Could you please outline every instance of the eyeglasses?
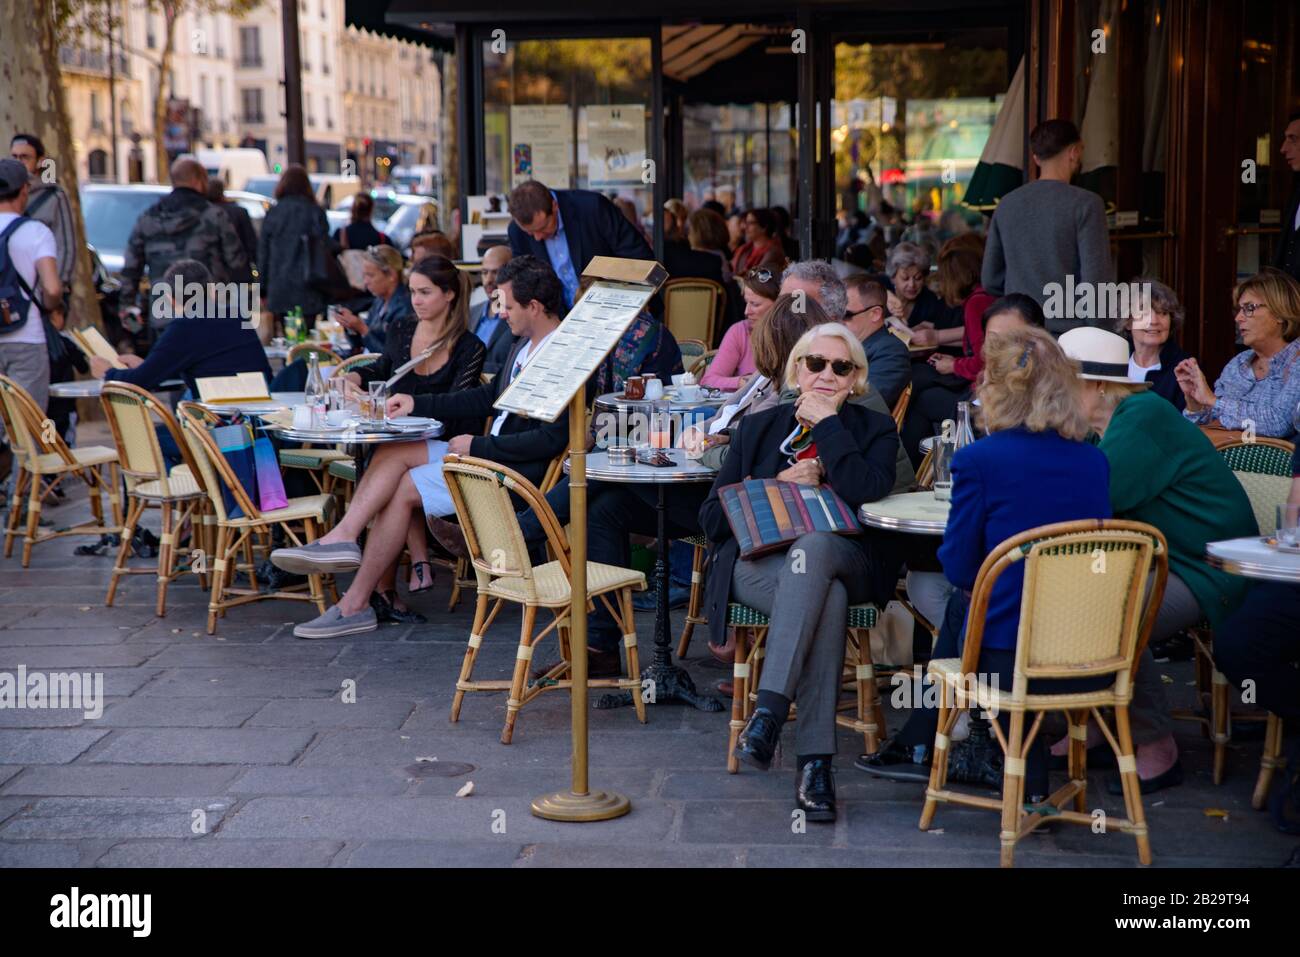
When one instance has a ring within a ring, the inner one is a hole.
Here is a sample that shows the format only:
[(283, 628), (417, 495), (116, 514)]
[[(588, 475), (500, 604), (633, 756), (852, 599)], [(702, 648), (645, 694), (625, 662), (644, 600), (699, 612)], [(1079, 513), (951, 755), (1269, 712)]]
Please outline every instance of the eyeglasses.
[(773, 272), (767, 268), (755, 267), (748, 270), (745, 276), (746, 280), (753, 280), (764, 284), (769, 283), (773, 280), (774, 276)]
[(832, 372), (838, 377), (847, 377), (860, 367), (850, 360), (839, 359), (829, 360), (821, 355), (810, 354), (802, 357), (802, 361), (810, 373), (817, 374), (821, 373), (829, 362)]
[(1267, 308), (1266, 304), (1262, 303), (1246, 302), (1238, 303), (1237, 311), (1242, 313), (1248, 318), (1253, 318), (1254, 314), (1260, 309)]

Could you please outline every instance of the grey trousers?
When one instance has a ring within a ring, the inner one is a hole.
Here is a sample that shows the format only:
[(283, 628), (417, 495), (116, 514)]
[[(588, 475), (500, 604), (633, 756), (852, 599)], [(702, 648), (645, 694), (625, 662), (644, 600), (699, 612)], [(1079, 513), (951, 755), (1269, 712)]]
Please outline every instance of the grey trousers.
[(798, 755), (835, 754), (835, 718), (844, 655), (848, 605), (869, 601), (869, 566), (860, 546), (845, 537), (823, 532), (807, 534), (796, 540), (786, 553), (736, 562), (732, 579), (732, 598), (770, 616), (759, 689), (774, 692), (797, 702), (796, 749)]
[[(1148, 646), (1141, 656), (1134, 682), (1134, 693), (1129, 707), (1134, 745), (1148, 744), (1162, 739), (1172, 733), (1172, 718), (1161, 673)], [(1203, 616), (1195, 596), (1181, 579), (1171, 572), (1168, 576), (1164, 595), (1151, 636), (1150, 641), (1162, 641), (1196, 624)]]
[(44, 342), (38, 344), (0, 341), (0, 374), (6, 375), (28, 391), (44, 414), (49, 396), (50, 372), (48, 351)]

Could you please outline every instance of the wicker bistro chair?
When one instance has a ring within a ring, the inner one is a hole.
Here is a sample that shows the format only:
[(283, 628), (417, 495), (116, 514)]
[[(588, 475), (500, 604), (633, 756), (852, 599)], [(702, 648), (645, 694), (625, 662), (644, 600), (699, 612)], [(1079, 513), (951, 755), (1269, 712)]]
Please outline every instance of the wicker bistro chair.
[[(199, 511), (208, 498), (188, 447), (170, 410), (148, 391), (132, 384), (109, 381), (103, 387), (101, 402), (116, 445), (128, 496), (128, 509), (118, 554), (105, 600), (105, 606), (112, 606), (121, 576), (136, 574), (155, 574), (157, 578), (156, 616), (165, 617), (168, 585), (188, 570), (189, 565), (183, 550), (178, 558), (176, 546), (177, 533), (189, 518), (193, 529), (201, 530), (203, 526)], [(127, 562), (135, 529), (146, 508), (159, 507), (161, 514), (160, 549), (155, 567), (128, 567)], [(178, 467), (169, 474), (154, 425), (155, 415), (180, 449), (185, 468)], [(207, 588), (206, 571), (200, 571), (200, 586)]]
[[(836, 715), (836, 724), (862, 734), (866, 753), (875, 753), (887, 726), (877, 683), (878, 676), (871, 657), (869, 631), (877, 624), (878, 610), (873, 604), (850, 605), (848, 611), (844, 683), (852, 685), (857, 703), (847, 705), (854, 713)], [(754, 608), (734, 602), (728, 604), (728, 628), (734, 630), (736, 638), (733, 671), (732, 713), (729, 728), (727, 771), (734, 774), (740, 769), (734, 753), (739, 735), (755, 706), (769, 620), (768, 616)], [(797, 715), (797, 706), (792, 706), (791, 715)]]
[[(215, 633), (217, 620), (230, 608), (256, 601), (275, 598), (313, 602), (322, 615), (326, 609), (322, 575), (308, 575), (308, 583), (265, 593), (258, 588), (251, 539), (256, 534), (266, 536), (275, 525), (281, 526), (289, 540), (296, 545), (315, 540), (327, 520), (333, 500), (332, 496), (323, 494), (291, 498), (285, 508), (263, 513), (253, 503), (207, 430), (208, 426), (201, 409), (189, 401), (179, 404), (181, 428), (216, 519), (216, 540), (208, 562), (212, 578), (207, 625), (207, 634)], [(235, 518), (225, 509), (222, 484), (229, 488), (242, 514)], [(250, 578), (250, 588), (233, 588), (234, 575), (242, 568)], [(246, 560), (239, 563), (241, 548)], [(294, 525), (301, 525), (301, 535), (295, 530)]]
[(897, 400), (891, 414), (897, 429), (901, 431), (908, 409), (913, 391), (913, 387), (910, 381)]
[[(477, 583), (477, 601), (474, 620), (451, 711), (451, 720), (457, 722), (466, 692), (509, 690), (506, 718), (500, 741), (510, 744), (519, 709), (546, 689), (571, 687), (567, 625), (570, 608), (570, 560), (568, 542), (554, 514), (539, 491), (521, 475), (497, 463), (471, 457), (448, 455), (442, 467), (465, 537)], [(641, 723), (647, 718), (640, 691), (640, 675), (631, 592), (646, 588), (642, 572), (588, 561), (587, 568), (588, 602), (601, 601), (623, 629), (627, 669), (625, 678), (590, 680), (589, 687), (613, 687), (630, 691)], [(472, 672), (483, 637), (505, 602), (523, 605), (523, 618), (512, 680), (473, 681)], [(556, 559), (536, 567), (531, 563), (510, 495), (518, 495), (538, 514)], [(527, 687), (528, 669), (536, 645), (554, 629), (559, 633), (561, 662)], [(538, 609), (549, 610), (555, 619), (534, 635)]]
[[(1216, 447), (1243, 487), (1251, 504), (1261, 533), (1270, 536), (1276, 529), (1276, 506), (1286, 501), (1292, 480), (1291, 461), (1295, 446), (1284, 440), (1258, 436), (1251, 442), (1232, 440), (1219, 443)], [(1232, 689), (1226, 677), (1215, 667), (1213, 659), (1213, 633), (1208, 624), (1203, 622), (1190, 630), (1195, 652), (1197, 685), (1201, 706), (1199, 711), (1176, 710), (1173, 715), (1180, 719), (1198, 721), (1213, 744), (1213, 782), (1218, 785), (1224, 780), (1233, 720), (1258, 721), (1268, 719), (1266, 713), (1255, 711), (1233, 714), (1231, 707)], [(1270, 760), (1266, 744), (1264, 762)]]
[(685, 339), (696, 339), (708, 344), (713, 343), (717, 319), (725, 301), (725, 289), (721, 284), (711, 279), (699, 278), (669, 279), (662, 289), (665, 303), (664, 320), (674, 337), (680, 342)]
[(304, 342), (291, 347), (287, 356), (286, 365), (290, 364), (300, 359), (308, 359), (314, 352), (318, 357), (318, 362), (322, 365), (332, 365), (336, 367), (342, 364), (343, 360), (329, 347), (309, 342)]
[[(119, 492), (118, 457), (114, 449), (98, 446), (70, 449), (28, 392), (11, 378), (0, 374), (0, 415), (14, 453), (15, 483), (5, 535), (5, 558), (12, 555), (14, 539), (21, 534), (23, 539), (22, 566), (28, 568), (34, 544), (63, 536), (116, 534), (122, 529), (122, 510)], [(87, 484), (94, 522), (42, 532), (40, 522), (43, 499), (69, 476), (74, 476)], [(21, 511), (17, 505), (25, 491), (28, 495), (25, 530), (19, 529)], [(105, 524), (102, 494), (108, 492), (112, 513), (112, 524)]]
[(678, 343), (682, 356), (683, 368), (688, 370), (709, 351), (709, 347), (703, 340), (688, 338), (679, 340)]
[[(927, 670), (940, 684), (940, 706), (931, 775), (918, 827), (928, 831), (940, 802), (1001, 810), (1001, 865), (1012, 866), (1016, 842), (1049, 818), (1091, 826), (1095, 821), (1087, 809), (1086, 750), (1087, 724), (1091, 715), (1117, 756), (1127, 818), (1106, 823), (1135, 836), (1141, 864), (1152, 862), (1128, 714), (1137, 659), (1148, 640), (1164, 590), (1169, 566), (1165, 537), (1153, 526), (1123, 520), (1085, 520), (1041, 526), (1012, 537), (995, 546), (983, 562), (973, 589), (962, 659), (932, 659)], [(1009, 734), (994, 720), (990, 725), (1005, 755), (1002, 799), (956, 792), (947, 787), (947, 753), (951, 732), (962, 710), (974, 708), (1010, 714)], [(1012, 687), (1006, 690), (978, 679), (977, 672), (988, 603), (997, 579), (1016, 562), (1026, 563)], [(1035, 808), (1024, 806), (1026, 756), (1048, 712), (1064, 712), (1069, 727), (1068, 782)], [(1028, 690), (1030, 681), (1113, 675), (1113, 683), (1099, 691), (1043, 694)], [(1114, 708), (1115, 732), (1101, 716), (1103, 707)], [(1152, 568), (1156, 574), (1149, 593), (1146, 586)]]
[(700, 381), (718, 354), (718, 350), (713, 349), (704, 353), (700, 356), (689, 363), (684, 363), (684, 367), (694, 376), (697, 382)]

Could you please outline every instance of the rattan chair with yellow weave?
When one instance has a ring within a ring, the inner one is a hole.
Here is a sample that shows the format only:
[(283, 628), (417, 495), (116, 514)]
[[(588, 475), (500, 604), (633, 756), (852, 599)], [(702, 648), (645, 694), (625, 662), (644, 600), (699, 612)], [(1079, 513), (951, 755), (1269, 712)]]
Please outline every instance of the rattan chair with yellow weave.
[(291, 347), (286, 359), (286, 366), (300, 359), (307, 360), (313, 353), (317, 355), (319, 364), (326, 365), (339, 366), (343, 361), (341, 357), (326, 345), (309, 342), (304, 342)]
[(709, 346), (703, 340), (690, 338), (678, 340), (678, 345), (681, 352), (683, 368), (687, 370), (691, 369), (693, 365), (709, 351)]
[[(190, 402), (181, 402), (178, 408), (182, 433), (190, 450), (197, 473), (216, 517), (216, 539), (212, 552), (205, 557), (212, 579), (206, 633), (214, 634), (218, 617), (223, 617), (229, 608), (257, 601), (276, 598), (313, 602), (322, 615), (326, 609), (325, 594), (321, 575), (308, 575), (308, 583), (264, 593), (258, 588), (252, 544), (253, 535), (268, 535), (275, 525), (282, 527), (288, 540), (297, 546), (315, 540), (323, 530), (333, 502), (332, 495), (321, 494), (290, 498), (285, 508), (262, 513), (254, 504), (210, 434), (202, 409)], [(230, 490), (240, 514), (234, 517), (225, 507), (222, 485)], [(242, 569), (249, 576), (250, 588), (233, 587), (234, 576)], [(239, 561), (241, 550), (245, 560)]]
[[(1262, 535), (1271, 535), (1275, 531), (1277, 505), (1287, 500), (1292, 479), (1291, 461), (1295, 445), (1282, 439), (1255, 436), (1253, 441), (1232, 440), (1222, 441), (1215, 446), (1246, 492)], [(1213, 660), (1213, 631), (1205, 622), (1188, 631), (1194, 643), (1196, 675), (1201, 711), (1176, 710), (1173, 715), (1180, 719), (1198, 721), (1213, 744), (1213, 782), (1220, 785), (1225, 777), (1233, 721), (1265, 721), (1269, 716), (1263, 711), (1233, 712), (1231, 708), (1232, 689), (1227, 679), (1216, 667)]]
[[(67, 536), (117, 534), (123, 525), (116, 450), (100, 446), (93, 446), (70, 449), (28, 392), (11, 378), (0, 374), (0, 411), (14, 456), (14, 488), (5, 535), (5, 557), (11, 557), (15, 537), (23, 537), (22, 567), (29, 567), (33, 545), (56, 538)], [(40, 523), (43, 499), (69, 476), (74, 476), (87, 484), (94, 522), (41, 532)], [(102, 495), (106, 491), (109, 497), (112, 513), (112, 524), (105, 524)], [(26, 527), (20, 531), (21, 510), (18, 505), (25, 492), (27, 496)]]
[(891, 416), (895, 423), (896, 429), (901, 430), (910, 404), (910, 400), (913, 392), (913, 385), (909, 382), (897, 400), (891, 412)]
[[(465, 538), (477, 583), (477, 601), (474, 620), (451, 711), (451, 721), (458, 720), (466, 692), (509, 690), (506, 718), (500, 740), (509, 745), (519, 709), (548, 688), (571, 688), (567, 626), (570, 608), (570, 557), (568, 543), (555, 515), (538, 489), (520, 474), (500, 464), (478, 458), (447, 455), (442, 466)], [(627, 677), (589, 680), (589, 686), (630, 690), (639, 721), (647, 720), (640, 690), (640, 675), (631, 592), (645, 589), (645, 577), (640, 571), (592, 562), (587, 563), (588, 604), (600, 600), (623, 630)], [(506, 602), (523, 605), (522, 623), (512, 680), (475, 681), (471, 674), (486, 631)], [(535, 566), (531, 562), (510, 494), (518, 495), (538, 516), (556, 560)], [(560, 663), (529, 685), (528, 672), (536, 644), (556, 630), (560, 647)], [(534, 635), (538, 610), (548, 610), (554, 619)]]
[(711, 345), (714, 341), (714, 330), (725, 299), (725, 288), (718, 282), (708, 278), (688, 278), (670, 279), (664, 286), (662, 292), (664, 299), (664, 321), (676, 340), (695, 339)]
[[(854, 700), (837, 705), (836, 725), (863, 735), (865, 753), (875, 754), (887, 727), (877, 679), (884, 676), (872, 661), (869, 631), (877, 626), (879, 611), (873, 604), (849, 605), (847, 612), (845, 658), (840, 689), (850, 688)], [(738, 738), (756, 703), (769, 622), (769, 617), (758, 610), (732, 601), (727, 608), (727, 627), (735, 634), (735, 652), (732, 683), (732, 705), (727, 756), (727, 771), (733, 774), (739, 771), (739, 762), (735, 755)], [(790, 709), (791, 719), (797, 719), (797, 702)]]
[[(1016, 843), (1047, 819), (1091, 826), (1096, 822), (1087, 804), (1086, 747), (1088, 721), (1093, 719), (1115, 753), (1124, 793), (1125, 818), (1107, 817), (1106, 827), (1134, 835), (1142, 865), (1152, 860), (1128, 715), (1137, 660), (1147, 641), (1163, 596), (1168, 570), (1167, 546), (1163, 535), (1153, 526), (1124, 520), (1083, 520), (1040, 526), (1007, 539), (993, 548), (981, 566), (972, 592), (962, 658), (932, 659), (927, 670), (940, 687), (940, 705), (932, 768), (919, 828), (929, 830), (939, 803), (952, 803), (1001, 811), (1001, 866), (1012, 867)], [(947, 786), (948, 747), (959, 713), (968, 708), (1009, 716), (1008, 732), (996, 720), (989, 723), (1005, 755), (1002, 799), (954, 791)], [(995, 583), (1009, 568), (1023, 561), (1024, 577), (1011, 689), (1004, 689), (978, 674), (987, 610)], [(1025, 807), (1026, 757), (1047, 713), (1063, 712), (1069, 728), (1068, 781), (1039, 805)], [(1112, 676), (1111, 684), (1097, 691), (1045, 693), (1029, 689), (1030, 682)], [(1102, 708), (1114, 709), (1114, 732), (1102, 716)]]
[[(122, 575), (153, 574), (157, 579), (156, 616), (165, 617), (168, 584), (190, 570), (186, 553), (176, 554), (176, 536), (188, 519), (195, 531), (203, 528), (198, 510), (207, 500), (189, 449), (170, 410), (149, 392), (133, 384), (109, 381), (102, 387), (101, 402), (116, 445), (127, 492), (128, 508), (117, 558), (104, 604), (111, 607)], [(127, 561), (135, 531), (146, 508), (158, 508), (161, 513), (160, 547), (155, 567), (129, 567)], [(177, 468), (169, 473), (154, 424), (155, 416), (180, 450), (185, 468)], [(207, 589), (206, 570), (200, 573), (200, 587)]]

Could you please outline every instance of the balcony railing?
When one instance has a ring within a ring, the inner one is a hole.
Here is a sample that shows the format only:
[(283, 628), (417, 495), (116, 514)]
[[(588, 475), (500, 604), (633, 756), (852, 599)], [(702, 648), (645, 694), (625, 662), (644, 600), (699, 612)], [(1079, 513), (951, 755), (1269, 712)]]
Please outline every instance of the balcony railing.
[(260, 53), (241, 53), (236, 65), (241, 68), (259, 68), (263, 66), (263, 59)]
[(246, 111), (242, 117), (242, 122), (246, 124), (263, 124), (265, 120), (263, 111), (260, 110), (256, 111)]
[[(108, 75), (110, 63), (107, 51), (90, 49), (74, 46), (64, 45), (59, 48), (59, 60), (61, 67)], [(114, 61), (116, 75), (120, 77), (129, 77), (129, 61), (125, 54), (115, 52)]]

